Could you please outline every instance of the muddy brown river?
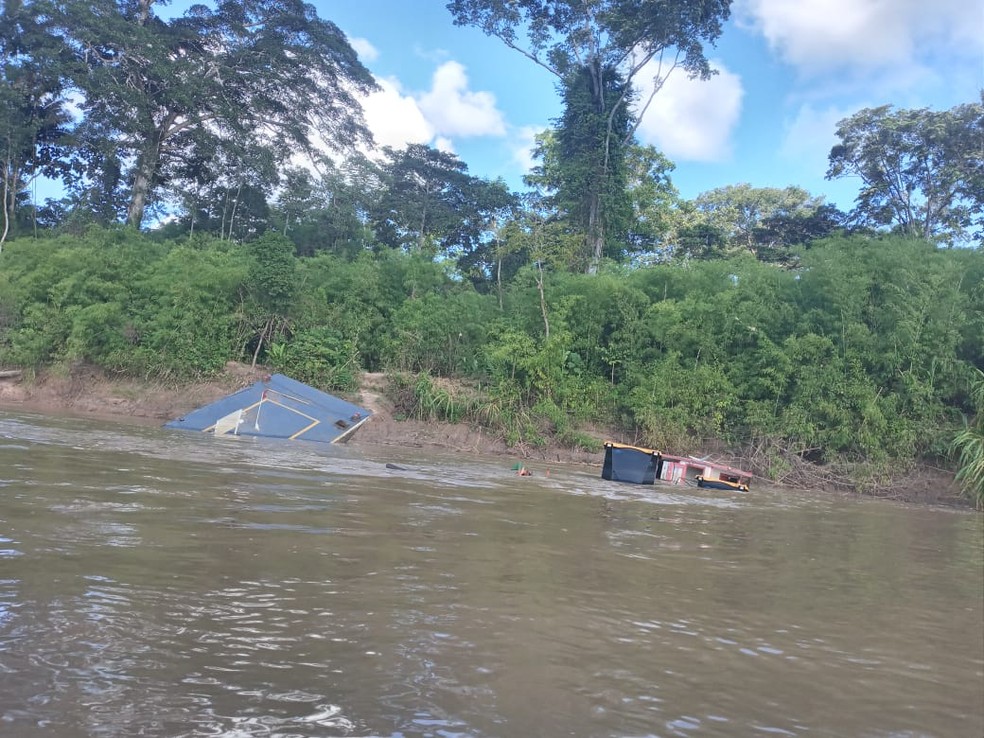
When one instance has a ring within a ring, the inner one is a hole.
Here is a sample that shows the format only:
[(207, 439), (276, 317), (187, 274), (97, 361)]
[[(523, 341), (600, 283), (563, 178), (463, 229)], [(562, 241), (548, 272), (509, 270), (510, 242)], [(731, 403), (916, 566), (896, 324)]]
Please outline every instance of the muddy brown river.
[(974, 512), (775, 490), (739, 494), (686, 488), (646, 488), (603, 481), (595, 468), (532, 466), (534, 477), (515, 477), (509, 459), (471, 457), (398, 448), (226, 439), (118, 423), (0, 411), (0, 737), (221, 736), (228, 738), (625, 736), (825, 736), (982, 738), (984, 723), (984, 517)]

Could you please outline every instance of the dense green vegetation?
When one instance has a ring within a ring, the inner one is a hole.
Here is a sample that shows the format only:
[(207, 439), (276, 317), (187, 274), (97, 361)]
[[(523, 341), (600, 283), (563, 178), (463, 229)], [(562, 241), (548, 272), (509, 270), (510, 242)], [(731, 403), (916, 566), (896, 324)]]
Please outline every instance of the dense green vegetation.
[(978, 509), (984, 510), (984, 372), (979, 372), (973, 387), (973, 392), (976, 414), (976, 418), (966, 422), (965, 426), (957, 435), (953, 442), (953, 450), (959, 454), (960, 466), (957, 476), (968, 496), (974, 500)]
[[(614, 263), (594, 275), (524, 264), (501, 291), (481, 290), (426, 253), (399, 250), (295, 257), (290, 239), (273, 233), (243, 245), (206, 235), (165, 240), (127, 230), (95, 228), (85, 234), (14, 239), (0, 258), (0, 347), (5, 364), (32, 368), (86, 361), (115, 373), (178, 380), (213, 374), (228, 360), (259, 361), (332, 391), (351, 390), (361, 368), (405, 375), (398, 388), (407, 415), (477, 421), (496, 429), (511, 443), (537, 445), (553, 438), (589, 445), (577, 430), (588, 423), (634, 430), (642, 443), (687, 453), (716, 440), (743, 448), (761, 469), (781, 478), (799, 458), (833, 469), (841, 462), (864, 462), (867, 473), (900, 471), (914, 462), (944, 457), (964, 414), (974, 413), (971, 382), (984, 357), (984, 253), (965, 249), (941, 250), (916, 238), (835, 237), (804, 249), (797, 270), (782, 269), (745, 255), (711, 261), (681, 260), (639, 269)], [(477, 388), (457, 397), (433, 382), (435, 377), (455, 377)]]
[[(840, 123), (828, 177), (858, 176), (862, 184), (853, 212), (846, 214), (803, 189), (727, 184), (687, 201), (672, 184), (673, 162), (635, 141), (634, 81), (646, 62), (662, 56), (696, 77), (710, 74), (702, 46), (718, 37), (731, 3), (695, 3), (561, 2), (553, 14), (542, 0), (455, 0), (448, 5), (456, 23), (477, 25), (556, 73), (563, 113), (539, 139), (526, 193), (472, 175), (458, 157), (423, 145), (374, 152), (357, 97), (375, 85), (340, 31), (299, 0), (253, 0), (194, 8), (168, 21), (155, 15), (153, 1), (18, 0), (0, 8), (0, 157), (3, 203), (0, 236), (0, 365), (35, 370), (91, 364), (120, 375), (176, 382), (216, 374), (228, 360), (263, 363), (330, 391), (348, 392), (363, 370), (390, 372), (398, 405), (407, 416), (478, 422), (514, 444), (598, 444), (583, 428), (600, 425), (649, 445), (685, 454), (721, 444), (740, 450), (755, 470), (779, 480), (878, 488), (918, 462), (959, 462), (968, 491), (980, 500), (980, 396), (972, 384), (984, 366), (984, 167), (984, 106), (974, 102), (948, 111), (866, 109)], [(31, 197), (31, 183), (42, 176), (62, 181), (65, 197), (41, 203)], [(337, 148), (336, 156), (318, 155), (319, 140)], [(524, 49), (516, 38), (520, 22), (531, 35)]]

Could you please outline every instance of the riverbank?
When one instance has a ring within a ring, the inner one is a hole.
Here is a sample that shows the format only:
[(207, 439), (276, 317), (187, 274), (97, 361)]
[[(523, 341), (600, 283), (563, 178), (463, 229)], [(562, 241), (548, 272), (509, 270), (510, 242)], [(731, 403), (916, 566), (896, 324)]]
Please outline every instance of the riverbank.
[[(183, 384), (177, 387), (159, 383), (108, 377), (98, 369), (78, 366), (66, 375), (50, 373), (31, 378), (13, 376), (0, 380), (0, 406), (48, 414), (83, 415), (158, 425), (225, 396), (261, 379), (269, 370), (230, 362), (223, 373), (210, 380)], [(351, 444), (391, 445), (412, 448), (430, 448), (490, 456), (506, 456), (527, 461), (601, 465), (604, 454), (553, 446), (540, 448), (507, 446), (502, 439), (467, 424), (436, 423), (397, 419), (385, 394), (386, 380), (384, 374), (364, 374), (359, 389), (345, 398), (371, 410), (373, 415), (350, 440)]]
[[(268, 370), (230, 362), (223, 373), (210, 380), (171, 386), (166, 384), (111, 377), (93, 367), (77, 366), (67, 373), (46, 373), (36, 377), (8, 376), (0, 378), (0, 408), (17, 409), (56, 415), (82, 415), (157, 425), (221, 398), (262, 378)], [(508, 446), (503, 439), (465, 423), (453, 424), (398, 419), (385, 393), (386, 377), (382, 374), (363, 374), (359, 389), (345, 398), (372, 410), (373, 415), (348, 443), (446, 450), (466, 454), (507, 457), (515, 461), (587, 465), (600, 469), (603, 462), (603, 453), (572, 449), (564, 446), (524, 447)], [(970, 504), (960, 493), (952, 472), (923, 465), (910, 472), (882, 496), (906, 502), (962, 506)], [(598, 440), (632, 441), (603, 434)]]

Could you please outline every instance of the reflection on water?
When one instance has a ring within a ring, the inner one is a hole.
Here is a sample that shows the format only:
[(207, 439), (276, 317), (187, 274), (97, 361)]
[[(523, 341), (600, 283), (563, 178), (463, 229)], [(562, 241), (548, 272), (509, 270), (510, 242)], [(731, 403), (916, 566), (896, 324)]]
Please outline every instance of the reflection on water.
[(333, 448), (250, 439), (217, 439), (150, 428), (9, 413), (0, 415), (0, 735), (23, 736), (693, 736), (984, 736), (984, 568), (980, 517), (970, 513), (771, 491), (744, 494), (647, 489), (604, 482), (593, 469), (555, 468), (527, 479), (512, 475), (509, 461), (354, 446)]

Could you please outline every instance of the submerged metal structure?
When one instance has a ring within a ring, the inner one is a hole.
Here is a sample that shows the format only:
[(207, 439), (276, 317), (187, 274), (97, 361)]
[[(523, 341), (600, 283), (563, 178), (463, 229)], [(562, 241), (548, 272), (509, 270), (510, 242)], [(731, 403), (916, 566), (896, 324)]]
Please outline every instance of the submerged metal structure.
[(665, 454), (657, 450), (612, 442), (606, 442), (602, 478), (608, 480), (648, 485), (657, 483), (682, 484), (700, 487), (747, 492), (753, 475), (749, 472), (705, 459)]
[(275, 374), (223, 398), (166, 423), (163, 427), (218, 434), (306, 440), (327, 443), (336, 443), (346, 440), (372, 415), (371, 411), (314, 388), (281, 374)]

